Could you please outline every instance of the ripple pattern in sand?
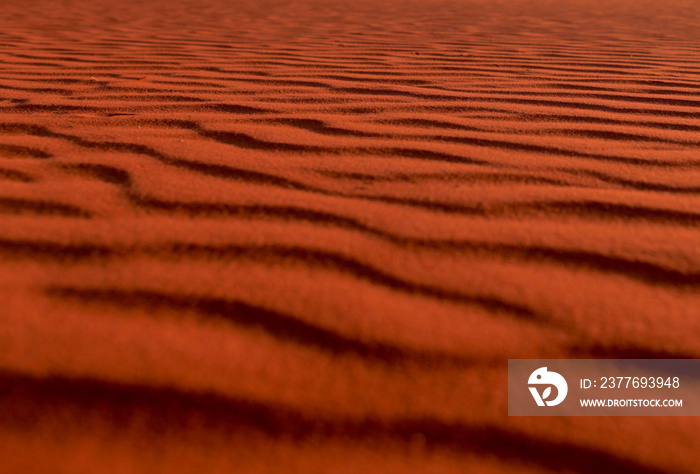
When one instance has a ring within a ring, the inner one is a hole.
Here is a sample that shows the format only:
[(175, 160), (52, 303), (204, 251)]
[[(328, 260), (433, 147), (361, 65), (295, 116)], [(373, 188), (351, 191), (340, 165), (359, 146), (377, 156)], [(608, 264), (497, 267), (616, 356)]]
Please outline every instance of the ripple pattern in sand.
[(504, 381), (507, 358), (691, 358), (700, 356), (700, 37), (697, 4), (682, 0), (664, 3), (576, 1), (555, 10), (545, 0), (393, 2), (246, 1), (168, 2), (64, 2), (9, 0), (0, 17), (0, 297), (4, 321), (0, 336), (0, 458), (10, 459), (7, 472), (221, 472), (334, 472), (341, 464), (351, 472), (692, 472), (699, 462), (693, 447), (698, 425), (688, 419), (543, 421), (507, 419)]

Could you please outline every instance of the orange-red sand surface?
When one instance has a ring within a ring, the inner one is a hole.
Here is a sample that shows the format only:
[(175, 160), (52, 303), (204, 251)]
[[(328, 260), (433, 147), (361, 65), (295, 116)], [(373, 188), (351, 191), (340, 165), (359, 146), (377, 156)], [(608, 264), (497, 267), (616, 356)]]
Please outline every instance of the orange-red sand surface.
[(700, 356), (700, 8), (697, 1), (261, 0), (2, 0), (0, 14), (0, 473), (383, 473), (700, 472), (698, 418), (508, 418), (506, 398), (507, 358), (696, 358)]

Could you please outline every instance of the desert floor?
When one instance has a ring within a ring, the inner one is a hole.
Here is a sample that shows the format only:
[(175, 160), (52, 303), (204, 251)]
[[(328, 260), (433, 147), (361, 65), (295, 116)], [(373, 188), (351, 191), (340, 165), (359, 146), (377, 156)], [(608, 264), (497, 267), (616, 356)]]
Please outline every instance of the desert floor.
[(693, 1), (266, 0), (63, 0), (3, 0), (0, 12), (0, 473), (383, 473), (698, 472), (698, 418), (508, 418), (506, 371), (508, 358), (699, 358), (700, 348), (700, 3)]

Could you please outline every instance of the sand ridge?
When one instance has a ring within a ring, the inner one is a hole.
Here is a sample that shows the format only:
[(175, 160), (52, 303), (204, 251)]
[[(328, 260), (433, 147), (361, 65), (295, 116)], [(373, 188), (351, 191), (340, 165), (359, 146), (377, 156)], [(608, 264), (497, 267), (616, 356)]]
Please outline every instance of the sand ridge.
[(34, 1), (5, 0), (0, 16), (0, 457), (0, 472), (353, 472), (694, 472), (698, 423), (691, 418), (545, 419), (507, 418), (506, 381), (507, 358), (700, 358), (700, 61), (698, 5), (691, 1), (647, 2), (551, 1), (243, 1)]

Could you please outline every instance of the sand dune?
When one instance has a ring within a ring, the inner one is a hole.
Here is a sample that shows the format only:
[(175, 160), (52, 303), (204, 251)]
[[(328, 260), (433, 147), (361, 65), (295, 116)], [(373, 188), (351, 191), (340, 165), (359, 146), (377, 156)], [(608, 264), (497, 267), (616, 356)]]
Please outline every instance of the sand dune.
[(9, 473), (296, 472), (342, 473), (557, 472), (697, 472), (697, 420), (690, 418), (507, 418), (506, 387), (507, 358), (700, 358), (700, 9), (695, 1), (477, 1), (170, 1), (4, 0), (0, 18), (0, 471)]

